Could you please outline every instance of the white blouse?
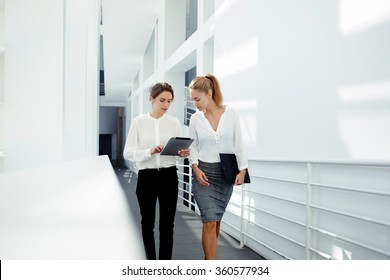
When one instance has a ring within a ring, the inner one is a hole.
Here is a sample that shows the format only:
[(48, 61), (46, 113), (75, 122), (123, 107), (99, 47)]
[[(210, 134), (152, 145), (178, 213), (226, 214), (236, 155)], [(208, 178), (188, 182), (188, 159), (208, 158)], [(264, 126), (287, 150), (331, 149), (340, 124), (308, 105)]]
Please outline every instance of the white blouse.
[(152, 118), (149, 113), (144, 115), (134, 118), (127, 137), (124, 149), (124, 158), (131, 161), (135, 161), (139, 170), (154, 168), (162, 168), (175, 166), (177, 157), (173, 156), (163, 156), (158, 153), (151, 155), (150, 149), (158, 145), (165, 145), (171, 137), (181, 136), (181, 126), (179, 120), (176, 118), (165, 114), (160, 119)]
[(194, 139), (194, 141), (190, 148), (191, 148), (189, 159), (190, 165), (194, 163), (198, 164), (198, 160), (211, 163), (220, 162), (219, 153), (231, 153), (235, 154), (237, 159), (239, 171), (248, 167), (248, 162), (244, 152), (243, 142), (242, 138), (240, 122), (238, 116), (235, 111), (230, 108), (226, 107), (224, 113), (222, 114), (216, 131), (211, 127), (212, 126), (201, 111), (196, 112), (191, 118), (189, 129), (189, 136)]

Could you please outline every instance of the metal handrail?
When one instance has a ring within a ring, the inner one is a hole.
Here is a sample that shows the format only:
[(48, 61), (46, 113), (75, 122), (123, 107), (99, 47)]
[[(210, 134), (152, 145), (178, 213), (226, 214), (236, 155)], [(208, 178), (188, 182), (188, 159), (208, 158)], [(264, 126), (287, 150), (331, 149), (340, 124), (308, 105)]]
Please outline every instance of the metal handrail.
[[(306, 165), (307, 181), (307, 191), (306, 214), (306, 243), (305, 245), (306, 259), (310, 259), (310, 252), (317, 252), (310, 247), (311, 242), (311, 232), (314, 228), (311, 224), (311, 209), (315, 208), (319, 209), (318, 205), (313, 205), (311, 200), (312, 196), (312, 188), (313, 186), (338, 189), (348, 191), (354, 191), (378, 195), (389, 196), (389, 192), (384, 192), (365, 190), (361, 190), (348, 187), (339, 186), (335, 186), (313, 182), (312, 177), (313, 170), (313, 165), (343, 165), (382, 168), (390, 168), (390, 161), (380, 161), (362, 160), (358, 161), (354, 160), (338, 160), (330, 161), (328, 160), (324, 161), (312, 160), (308, 161), (304, 160), (277, 160), (268, 159), (264, 160), (256, 160), (251, 162), (263, 162), (286, 163), (297, 163)], [(379, 225), (390, 226), (387, 222), (372, 219), (368, 219), (367, 217), (362, 217), (338, 211), (332, 211), (334, 212), (352, 218), (371, 222)], [(378, 253), (388, 256), (390, 256), (390, 253), (384, 251), (378, 248), (366, 245), (359, 242), (355, 242), (349, 239), (349, 243), (357, 245)], [(283, 181), (293, 183), (304, 183), (298, 181), (286, 179), (260, 176), (255, 176), (252, 171), (252, 177), (271, 180)], [(322, 210), (331, 211), (322, 207)], [(322, 251), (320, 255), (322, 255)]]
[[(183, 194), (186, 193), (188, 198), (188, 199), (181, 195), (180, 196), (180, 191), (178, 197), (180, 198), (187, 203), (188, 203), (188, 211), (193, 211), (191, 210), (195, 209), (195, 212), (199, 214), (200, 213), (195, 201), (194, 203), (192, 200), (192, 195), (193, 197), (192, 190), (192, 179), (191, 181), (192, 175), (192, 168), (188, 165), (177, 161), (176, 164), (179, 170), (180, 167), (184, 168), (188, 168), (189, 172), (187, 173), (179, 171), (178, 172), (179, 175), (188, 176), (189, 180), (189, 182), (184, 181), (180, 179), (179, 180), (179, 189)], [(188, 189), (185, 189), (184, 186), (188, 186)]]
[(390, 161), (386, 160), (336, 160), (338, 159), (333, 160), (329, 159), (330, 160), (321, 160), (301, 159), (297, 160), (291, 159), (251, 159), (253, 160), (249, 160), (249, 162), (265, 162), (286, 163), (300, 163), (305, 164), (309, 163), (314, 164), (335, 165), (345, 165), (362, 166), (383, 167), (390, 167)]
[[(348, 191), (353, 191), (370, 194), (389, 196), (388, 192), (375, 191), (364, 189), (359, 189), (348, 187), (325, 184), (313, 182), (313, 166), (318, 165), (343, 165), (379, 168), (390, 168), (390, 161), (350, 160), (296, 160), (274, 159), (262, 159), (260, 160), (249, 160), (250, 165), (264, 162), (285, 163), (296, 163), (305, 165), (306, 173), (306, 181), (299, 181), (282, 178), (269, 177), (265, 176), (259, 176), (251, 172), (251, 176), (255, 179), (264, 179), (306, 185), (306, 202), (287, 199), (249, 189), (245, 186), (241, 188), (241, 211), (240, 216), (241, 219), (239, 228), (226, 222), (227, 225), (240, 231), (240, 237), (239, 239), (241, 247), (245, 245), (245, 238), (250, 238), (255, 241), (257, 240), (259, 244), (265, 246), (264, 242), (259, 242), (254, 236), (250, 236), (246, 231), (245, 226), (249, 223), (260, 226), (244, 217), (245, 208), (257, 210), (251, 206), (244, 203), (245, 193), (254, 193), (271, 197), (306, 206), (306, 222), (303, 224), (297, 221), (288, 220), (291, 222), (304, 226), (306, 231), (305, 250), (306, 259), (310, 259), (310, 254), (314, 252), (319, 255), (323, 256), (328, 254), (319, 251), (311, 247), (312, 242), (311, 237), (312, 230), (316, 229), (311, 224), (311, 215), (312, 209), (317, 209), (331, 211), (330, 209), (326, 209), (317, 205), (312, 204), (312, 187), (330, 188)], [(388, 227), (390, 226), (387, 222), (374, 219), (370, 219), (347, 213), (338, 211), (332, 211), (335, 213), (352, 218)], [(339, 239), (347, 240), (350, 243), (365, 248), (383, 255), (390, 256), (390, 253), (384, 251), (378, 248), (345, 238), (338, 236)], [(189, 209), (197, 204), (186, 199), (189, 204)], [(189, 174), (183, 173), (181, 175), (192, 176), (191, 168), (189, 168)], [(192, 190), (192, 183), (186, 182)], [(177, 166), (188, 167), (190, 166), (182, 164)], [(280, 252), (277, 253), (282, 256), (285, 255)], [(327, 233), (330, 235), (333, 233)]]

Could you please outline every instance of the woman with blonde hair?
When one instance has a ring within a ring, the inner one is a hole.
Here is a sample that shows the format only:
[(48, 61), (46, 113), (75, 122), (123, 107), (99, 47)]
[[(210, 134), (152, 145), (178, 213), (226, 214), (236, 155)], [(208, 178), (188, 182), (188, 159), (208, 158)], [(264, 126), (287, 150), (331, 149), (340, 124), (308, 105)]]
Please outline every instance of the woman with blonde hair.
[[(233, 190), (233, 185), (243, 185), (248, 162), (243, 150), (243, 144), (240, 123), (238, 116), (235, 111), (223, 104), (223, 97), (218, 80), (215, 76), (209, 74), (205, 76), (199, 76), (193, 79), (189, 86), (191, 98), (198, 111), (191, 117), (189, 129), (189, 137), (195, 139), (191, 147), (191, 154), (189, 157), (190, 164), (193, 170), (194, 177), (193, 182), (193, 191), (196, 202), (200, 210), (203, 225), (202, 232), (202, 245), (206, 259), (217, 259), (218, 246), (217, 244), (220, 228), (220, 224)], [(230, 153), (236, 155), (239, 172), (236, 176), (234, 183), (227, 183), (223, 174), (220, 159), (220, 153)]]

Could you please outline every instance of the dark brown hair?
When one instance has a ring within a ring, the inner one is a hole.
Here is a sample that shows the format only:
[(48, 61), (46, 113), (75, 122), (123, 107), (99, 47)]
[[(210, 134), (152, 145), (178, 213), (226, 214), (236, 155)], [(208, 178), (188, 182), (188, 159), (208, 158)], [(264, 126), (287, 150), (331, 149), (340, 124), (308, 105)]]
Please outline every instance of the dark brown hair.
[(220, 87), (219, 83), (216, 77), (210, 74), (205, 75), (207, 76), (199, 76), (193, 79), (190, 84), (189, 88), (194, 90), (198, 90), (207, 94), (210, 89), (212, 93), (212, 97), (217, 106), (222, 107), (223, 101), (223, 96)]
[(173, 89), (171, 85), (165, 82), (159, 82), (154, 85), (149, 89), (150, 93), (150, 97), (154, 99), (158, 97), (162, 92), (166, 91), (170, 92), (172, 96), (172, 101), (174, 98), (174, 93)]

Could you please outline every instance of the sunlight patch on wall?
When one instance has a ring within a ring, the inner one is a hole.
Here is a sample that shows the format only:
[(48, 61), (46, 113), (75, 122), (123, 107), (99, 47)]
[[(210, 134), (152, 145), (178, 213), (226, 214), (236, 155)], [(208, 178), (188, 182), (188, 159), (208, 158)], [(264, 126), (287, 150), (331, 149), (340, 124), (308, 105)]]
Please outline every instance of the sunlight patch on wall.
[(234, 7), (239, 1), (240, 0), (226, 0), (224, 1), (223, 1), (216, 11), (215, 13), (215, 17), (218, 18), (219, 18), (226, 14), (229, 10), (230, 9)]
[(237, 216), (241, 216), (241, 194), (242, 196), (241, 186), (237, 186), (239, 187), (236, 187), (232, 194), (230, 201), (227, 208), (229, 212)]
[(350, 102), (381, 101), (381, 102), (386, 101), (390, 101), (390, 81), (384, 81), (386, 82), (381, 82), (363, 85), (355, 86), (349, 86), (341, 88), (339, 92), (340, 100), (343, 102)]
[(254, 209), (252, 209), (256, 207), (256, 199), (247, 194), (245, 196), (245, 201), (242, 203), (251, 207), (244, 207), (243, 210), (243, 218), (247, 220), (248, 222), (252, 223), (256, 223), (256, 214)]
[(334, 245), (333, 244), (332, 253), (332, 258), (336, 259), (337, 260), (346, 260), (344, 259), (351, 260), (352, 258), (352, 252), (351, 252), (347, 250)]
[(339, 114), (338, 128), (340, 137), (351, 157), (357, 159), (380, 160), (390, 160), (390, 154), (390, 81), (384, 82), (350, 86), (343, 87), (339, 89), (339, 98), (341, 102)]
[(386, 0), (340, 0), (340, 31), (346, 35), (366, 29), (370, 28), (374, 26), (390, 20), (390, 1)]
[(248, 216), (248, 221), (254, 223), (256, 223), (258, 219), (256, 219), (258, 213), (256, 209), (256, 207), (263, 210), (259, 210), (261, 211), (265, 210), (265, 208), (261, 207), (260, 203), (256, 203), (259, 202), (258, 199), (254, 198), (255, 197), (250, 197), (250, 204), (249, 204), (252, 209), (249, 211), (251, 211)]
[(246, 147), (249, 149), (256, 147), (257, 139), (256, 140), (257, 132), (257, 120), (256, 116), (257, 112), (257, 99), (247, 99), (245, 100), (237, 100), (233, 102), (226, 102), (226, 106), (233, 108), (238, 114), (240, 119), (242, 134), (244, 145)]
[(234, 74), (253, 67), (257, 66), (258, 62), (258, 42), (256, 36), (250, 39), (233, 48), (224, 50), (224, 53), (216, 58), (216, 71), (219, 75), (220, 78)]

